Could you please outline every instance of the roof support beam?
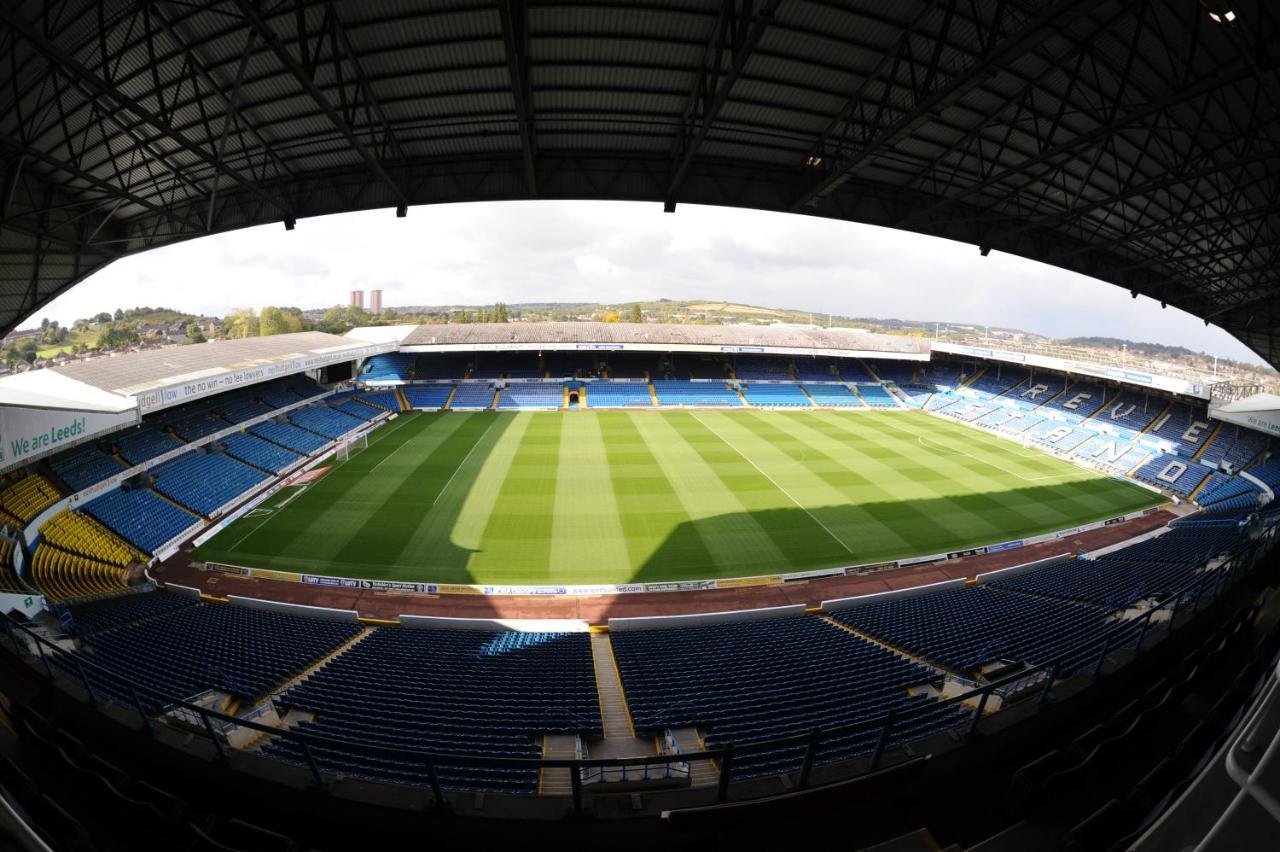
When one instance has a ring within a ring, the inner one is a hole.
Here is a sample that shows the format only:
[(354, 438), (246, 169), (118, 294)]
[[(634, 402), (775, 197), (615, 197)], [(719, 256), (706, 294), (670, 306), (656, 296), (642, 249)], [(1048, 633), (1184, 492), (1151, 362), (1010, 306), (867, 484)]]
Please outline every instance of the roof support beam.
[(111, 112), (127, 111), (159, 132), (173, 143), (209, 166), (217, 173), (226, 176), (266, 204), (288, 212), (288, 206), (262, 189), (237, 171), (217, 162), (215, 157), (174, 128), (165, 120), (95, 74), (69, 54), (49, 40), (6, 4), (0, 4), (0, 19), (46, 57), (54, 71), (65, 76), (74, 83), (84, 88), (94, 100), (104, 103)]
[(670, 157), (674, 165), (666, 196), (665, 206), (668, 211), (674, 210), (679, 191), (712, 125), (716, 121), (734, 86), (772, 19), (781, 0), (764, 0), (758, 9), (753, 10), (754, 0), (724, 0), (722, 7), (682, 115)]
[[(1032, 50), (1056, 30), (1092, 5), (1079, 0), (1058, 0), (987, 51), (983, 57), (968, 69), (943, 71), (940, 67), (942, 48), (954, 17), (954, 4), (948, 5), (930, 57), (928, 69), (919, 89), (912, 93), (913, 105), (896, 117), (882, 115), (880, 108), (875, 111), (876, 124), (891, 118), (878, 132), (861, 142), (852, 156), (841, 159), (836, 168), (804, 193), (792, 205), (792, 210), (811, 204), (838, 188), (881, 151), (893, 145), (996, 74), (999, 69)], [(886, 55), (875, 73), (865, 81), (816, 145), (813, 157), (822, 157), (829, 138), (839, 126), (844, 128), (842, 143), (847, 141), (858, 122), (855, 118), (873, 83), (887, 71), (884, 83), (886, 89), (898, 85), (897, 65), (902, 62), (911, 63), (912, 36), (917, 34), (908, 30), (898, 42), (895, 51)], [(916, 20), (921, 21), (932, 8), (927, 8)]]
[(364, 161), (370, 171), (391, 191), (399, 208), (407, 208), (408, 201), (400, 187), (384, 169), (378, 159), (356, 134), (348, 122), (334, 107), (309, 73), (287, 48), (278, 35), (261, 17), (248, 0), (236, 0), (234, 4), (283, 65), (303, 88), (321, 111)]
[(503, 34), (503, 40), (512, 97), (519, 137), (526, 184), (529, 196), (537, 197), (536, 158), (537, 152), (528, 49), (528, 25), (526, 0), (499, 0), (498, 4)]

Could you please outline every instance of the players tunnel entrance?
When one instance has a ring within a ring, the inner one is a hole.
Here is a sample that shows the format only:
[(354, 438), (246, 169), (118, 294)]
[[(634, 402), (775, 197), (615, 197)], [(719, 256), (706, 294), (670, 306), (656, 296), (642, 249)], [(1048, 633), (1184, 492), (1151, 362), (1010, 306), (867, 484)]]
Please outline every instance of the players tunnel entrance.
[(576, 391), (570, 391), (568, 398), (569, 404), (572, 406), (577, 406), (579, 403), (579, 393)]

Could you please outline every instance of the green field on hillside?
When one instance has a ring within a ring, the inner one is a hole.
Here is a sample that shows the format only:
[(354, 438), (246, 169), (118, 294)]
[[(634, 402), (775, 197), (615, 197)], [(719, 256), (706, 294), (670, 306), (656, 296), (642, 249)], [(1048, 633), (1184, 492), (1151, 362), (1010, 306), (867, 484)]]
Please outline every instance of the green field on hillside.
[(1161, 502), (1159, 496), (1126, 482), (1093, 473), (968, 427), (915, 412), (581, 411), (546, 413), (415, 413), (402, 415), (371, 434), (368, 446), (311, 484), (283, 490), (196, 550), (197, 560), (347, 577), (462, 583), (519, 584), (593, 584), (759, 575), (888, 560), (1017, 539), (1122, 514)]

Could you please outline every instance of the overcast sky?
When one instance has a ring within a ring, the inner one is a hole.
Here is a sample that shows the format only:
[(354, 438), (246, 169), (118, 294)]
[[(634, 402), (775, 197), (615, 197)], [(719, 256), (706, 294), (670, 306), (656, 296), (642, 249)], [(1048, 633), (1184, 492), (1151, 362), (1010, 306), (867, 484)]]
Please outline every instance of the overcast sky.
[(300, 220), (292, 233), (278, 224), (207, 237), (119, 260), (51, 304), (25, 325), (47, 316), (64, 323), (105, 310), (145, 305), (223, 316), (235, 308), (294, 305), (307, 309), (346, 302), (349, 289), (384, 289), (383, 306), (543, 301), (621, 302), (662, 298), (719, 300), (851, 315), (1006, 326), (1057, 336), (1099, 335), (1183, 345), (1218, 355), (1260, 362), (1258, 357), (1226, 333), (1184, 313), (1086, 277), (996, 252), (983, 259), (975, 247), (893, 230), (785, 214), (685, 205), (666, 215), (658, 204), (527, 201), (413, 207), (403, 220), (388, 210)]

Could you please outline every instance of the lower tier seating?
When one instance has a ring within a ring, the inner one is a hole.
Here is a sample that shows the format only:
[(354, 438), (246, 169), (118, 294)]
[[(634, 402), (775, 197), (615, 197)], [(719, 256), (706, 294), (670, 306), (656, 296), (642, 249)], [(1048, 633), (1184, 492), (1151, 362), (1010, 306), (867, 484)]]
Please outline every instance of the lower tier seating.
[[(361, 625), (251, 609), (232, 605), (202, 603), (178, 608), (87, 636), (87, 657), (112, 672), (140, 683), (169, 696), (191, 697), (212, 688), (243, 698), (262, 696), (359, 633)], [(93, 673), (89, 678), (96, 688), (132, 704), (132, 696), (123, 693), (120, 683)], [(100, 609), (97, 619), (108, 619), (114, 606), (136, 606), (131, 595)]]
[[(704, 728), (708, 746), (740, 745), (878, 719), (890, 711), (935, 704), (937, 713), (927, 712), (894, 730), (893, 743), (907, 742), (962, 722), (962, 715), (929, 697), (908, 695), (908, 687), (933, 681), (939, 674), (928, 666), (915, 664), (816, 617), (798, 616), (770, 620), (612, 633), (612, 642), (637, 731), (650, 733), (673, 727), (694, 726)], [(804, 747), (764, 752), (745, 752), (734, 757), (734, 776), (739, 778), (792, 772), (800, 768)], [(874, 749), (879, 730), (868, 727), (865, 731), (826, 744), (817, 758), (824, 763), (849, 759)]]
[[(412, 408), (432, 410), (443, 408), (453, 391), (453, 385), (412, 385), (403, 388), (402, 392)], [(492, 397), (492, 391), (487, 391), (487, 397), (491, 403)]]
[[(277, 698), (278, 706), (315, 712), (315, 721), (300, 724), (297, 729), (333, 738), (351, 747), (313, 749), (321, 768), (340, 774), (425, 785), (426, 773), (411, 761), (395, 761), (360, 750), (362, 744), (460, 754), (538, 758), (540, 754), (538, 735), (549, 733), (601, 735), (602, 727), (591, 650), (586, 633), (521, 633), (400, 628), (378, 629)], [(442, 766), (437, 769), (446, 788), (519, 793), (537, 792), (537, 770), (501, 770)], [(300, 763), (301, 756), (288, 741), (275, 740), (263, 748), (267, 753)]]
[(741, 407), (742, 401), (738, 394), (721, 382), (709, 381), (656, 380), (652, 383), (660, 404), (664, 406)]
[(956, 672), (969, 674), (986, 664), (1004, 660), (1035, 664), (1046, 662), (1114, 627), (1111, 611), (1103, 607), (1029, 596), (984, 586), (972, 586), (859, 606), (832, 612), (832, 617), (841, 623), (891, 645)]
[(5, 523), (19, 529), (24, 527), (43, 511), (63, 496), (57, 487), (47, 478), (40, 474), (25, 474), (20, 471), (15, 474), (11, 474), (0, 489), (0, 523)]
[(815, 405), (823, 407), (865, 407), (861, 399), (845, 386), (841, 385), (825, 385), (805, 384), (804, 389), (812, 399)]
[(253, 427), (248, 431), (252, 434), (297, 453), (309, 456), (330, 442), (328, 438), (286, 422), (266, 422)]
[(303, 455), (250, 433), (239, 433), (228, 436), (222, 440), (222, 444), (229, 456), (260, 469), (277, 474), (302, 459)]
[(652, 401), (648, 384), (639, 382), (593, 382), (586, 386), (587, 407), (595, 408), (651, 407)]

